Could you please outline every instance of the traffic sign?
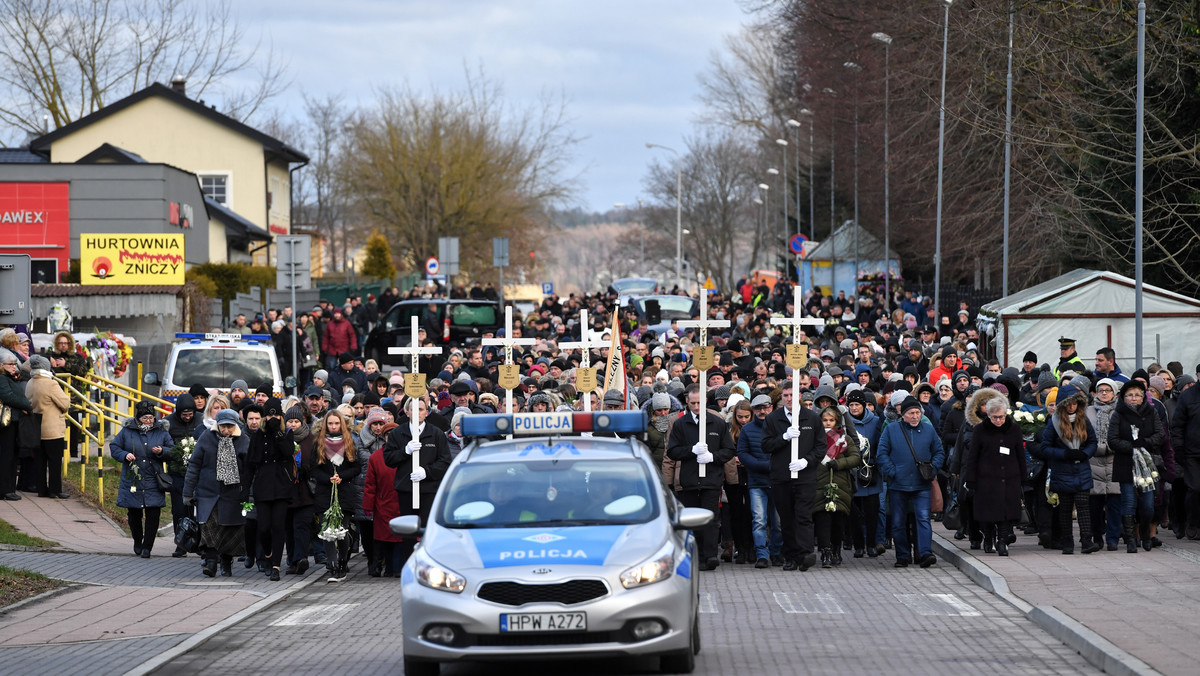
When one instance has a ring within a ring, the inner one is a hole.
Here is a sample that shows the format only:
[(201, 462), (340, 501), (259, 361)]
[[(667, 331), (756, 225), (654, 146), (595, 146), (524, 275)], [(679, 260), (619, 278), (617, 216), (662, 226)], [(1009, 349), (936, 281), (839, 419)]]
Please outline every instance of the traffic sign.
[(808, 241), (808, 237), (800, 233), (797, 233), (790, 238), (788, 243), (790, 252), (798, 255), (803, 255), (804, 251), (804, 243)]
[(425, 268), (427, 275), (436, 276), (441, 268), (438, 259), (435, 257), (429, 257), (425, 263)]
[(543, 295), (554, 295), (554, 286), (552, 282), (546, 282), (542, 284), (542, 291)]

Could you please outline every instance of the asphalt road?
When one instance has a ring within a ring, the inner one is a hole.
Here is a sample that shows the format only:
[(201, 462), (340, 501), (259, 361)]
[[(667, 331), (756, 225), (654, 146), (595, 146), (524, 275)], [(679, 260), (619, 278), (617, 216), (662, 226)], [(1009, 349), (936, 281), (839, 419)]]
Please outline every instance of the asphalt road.
[[(933, 568), (893, 569), (890, 553), (879, 559), (848, 559), (841, 568), (802, 573), (727, 564), (701, 577), (702, 651), (697, 660), (697, 674), (761, 673), (765, 674), (950, 673), (1089, 674), (1098, 672), (1067, 646), (1050, 637), (1001, 600), (984, 591), (944, 562)], [(349, 579), (340, 584), (317, 582), (265, 611), (222, 632), (157, 672), (162, 674), (223, 673), (286, 673), (292, 676), (345, 672), (359, 674), (398, 674), (402, 672), (400, 597), (399, 580), (366, 577), (363, 558), (354, 558)], [(658, 673), (656, 659), (624, 659), (607, 661), (544, 663), (505, 663), (504, 673)], [(495, 676), (495, 666), (468, 663), (443, 666), (443, 674)]]

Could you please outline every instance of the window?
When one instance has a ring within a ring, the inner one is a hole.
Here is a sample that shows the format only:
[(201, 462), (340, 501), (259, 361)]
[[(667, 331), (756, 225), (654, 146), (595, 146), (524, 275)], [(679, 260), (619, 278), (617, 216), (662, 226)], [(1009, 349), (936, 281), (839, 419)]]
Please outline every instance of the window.
[(229, 176), (225, 174), (208, 174), (199, 176), (201, 189), (204, 195), (225, 206), (229, 206), (230, 202), (229, 197)]

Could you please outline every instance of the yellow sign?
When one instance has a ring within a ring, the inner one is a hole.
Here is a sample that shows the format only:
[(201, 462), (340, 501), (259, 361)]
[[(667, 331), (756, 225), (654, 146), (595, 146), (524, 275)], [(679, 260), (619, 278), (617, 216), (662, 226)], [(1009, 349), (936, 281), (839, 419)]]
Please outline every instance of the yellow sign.
[(184, 268), (184, 234), (80, 234), (81, 282), (86, 285), (181, 285), (185, 283)]
[(807, 345), (803, 344), (790, 344), (786, 346), (785, 364), (795, 369), (804, 368), (808, 363)]
[(713, 367), (715, 358), (715, 346), (693, 346), (693, 365), (700, 371), (707, 371)]
[(702, 288), (709, 290), (715, 290), (716, 288), (715, 284), (710, 275), (706, 280)]
[(503, 364), (498, 367), (498, 385), (505, 390), (511, 390), (520, 386), (520, 367), (516, 364)]
[(422, 373), (417, 372), (415, 373), (409, 373), (404, 375), (404, 391), (407, 396), (411, 398), (417, 399), (424, 396), (427, 392), (426, 375)]
[(597, 369), (594, 367), (578, 367), (576, 370), (576, 389), (580, 392), (587, 392), (594, 391), (597, 386)]

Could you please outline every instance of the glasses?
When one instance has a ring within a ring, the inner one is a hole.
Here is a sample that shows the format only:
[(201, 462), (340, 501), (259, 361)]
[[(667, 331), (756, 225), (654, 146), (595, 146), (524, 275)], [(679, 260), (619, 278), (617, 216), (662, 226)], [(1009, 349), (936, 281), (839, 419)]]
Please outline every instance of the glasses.
[(988, 417), (990, 420), (997, 421), (1001, 421), (1007, 419), (1007, 414), (989, 414)]

